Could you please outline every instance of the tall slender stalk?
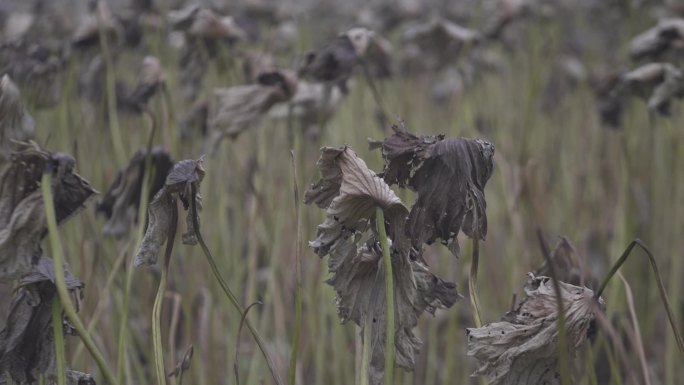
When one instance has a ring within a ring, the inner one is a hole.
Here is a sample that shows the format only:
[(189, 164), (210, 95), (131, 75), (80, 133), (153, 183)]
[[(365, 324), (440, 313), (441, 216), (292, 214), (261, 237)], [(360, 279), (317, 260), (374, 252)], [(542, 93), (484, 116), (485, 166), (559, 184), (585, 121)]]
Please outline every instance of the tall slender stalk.
[(684, 359), (684, 343), (676, 323), (671, 304), (670, 303), (655, 259), (648, 247), (639, 239), (635, 239), (628, 246), (621, 256), (611, 268), (596, 292), (595, 297), (597, 299), (599, 298), (610, 280), (624, 263), (634, 247), (638, 245), (646, 254), (649, 260), (655, 276), (662, 302), (664, 306), (680, 352)]
[(363, 334), (363, 342), (361, 363), (360, 380), (360, 385), (369, 385), (370, 354), (371, 350), (371, 334), (373, 325), (372, 320), (372, 316), (370, 311), (367, 311), (365, 317), (364, 321)]
[(101, 353), (91, 338), (77, 314), (69, 296), (68, 290), (66, 286), (64, 272), (63, 268), (64, 264), (64, 258), (62, 254), (62, 247), (57, 228), (56, 217), (51, 188), (51, 177), (48, 173), (44, 173), (41, 182), (41, 186), (46, 214), (46, 218), (48, 227), (48, 233), (53, 252), (55, 279), (59, 298), (67, 317), (71, 322), (80, 338), (82, 339), (86, 347), (93, 357), (105, 378), (106, 383), (110, 385), (118, 385), (119, 383), (108, 367)]
[(107, 104), (107, 112), (110, 132), (116, 161), (120, 165), (125, 163), (126, 158), (118, 117), (116, 95), (116, 89), (114, 69), (112, 56), (109, 47), (108, 39), (102, 26), (104, 25), (100, 19), (100, 13), (98, 9), (99, 37), (105, 71), (106, 96)]
[(473, 209), (473, 224), (475, 230), (472, 239), (472, 258), (468, 282), (469, 284), (469, 293), (475, 326), (479, 328), (483, 326), (477, 281), (478, 270), (479, 266), (479, 218), (477, 209)]
[(55, 354), (55, 361), (57, 377), (57, 385), (66, 385), (66, 375), (65, 352), (65, 348), (63, 330), (63, 324), (62, 307), (59, 299), (56, 295), (52, 301), (52, 324), (54, 340)]
[(177, 205), (173, 205), (173, 210), (168, 239), (166, 243), (165, 254), (161, 271), (161, 276), (152, 311), (152, 327), (153, 347), (155, 366), (155, 370), (157, 378), (157, 385), (166, 385), (166, 372), (164, 364), (164, 356), (161, 332), (161, 313), (165, 295), (171, 256), (175, 239), (177, 229), (178, 213)]
[[(297, 173), (294, 150), (290, 151), (293, 172), (294, 206), (297, 238), (295, 248), (295, 277), (296, 281), (295, 292), (295, 315), (294, 330), (292, 338), (292, 347), (290, 356), (290, 360), (288, 372), (288, 385), (295, 385), (296, 379), (296, 370), (302, 319), (302, 299), (301, 266), (302, 236), (300, 214), (299, 192), (297, 180)], [(291, 117), (291, 107), (288, 108), (289, 119)]]
[[(241, 317), (244, 317), (245, 312), (237, 298), (232, 292), (228, 286), (225, 280), (220, 273), (214, 258), (204, 240), (201, 233), (198, 218), (197, 206), (195, 197), (197, 192), (196, 188), (193, 184), (191, 187), (191, 216), (196, 237), (213, 273), (224, 293), (231, 303), (237, 310)], [(260, 335), (247, 318), (245, 318), (245, 322), (256, 342), (266, 361), (272, 376), (277, 385), (283, 385), (282, 380), (277, 372), (273, 361), (267, 351), (264, 343)]]
[[(555, 266), (548, 251), (548, 248), (543, 247), (542, 250), (552, 279), (556, 300), (558, 317), (557, 318), (558, 340), (558, 356), (561, 385), (570, 385), (570, 380), (571, 382), (568, 350), (567, 335), (565, 325), (565, 308), (557, 275)], [(542, 237), (538, 231), (539, 240), (542, 241)]]
[(386, 311), (386, 339), (385, 362), (385, 385), (393, 385), (394, 354), (395, 356), (395, 327), (394, 292), (393, 273), (392, 264), (386, 232), (385, 225), (384, 214), (381, 207), (376, 207), (376, 225), (382, 250), (385, 270), (385, 284), (387, 308)]

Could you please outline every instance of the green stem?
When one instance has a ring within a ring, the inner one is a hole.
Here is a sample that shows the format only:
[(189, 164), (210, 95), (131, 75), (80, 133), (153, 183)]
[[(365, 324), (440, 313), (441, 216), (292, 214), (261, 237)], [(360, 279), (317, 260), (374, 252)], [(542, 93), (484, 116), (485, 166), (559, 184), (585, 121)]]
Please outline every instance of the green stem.
[(472, 240), (473, 245), (472, 248), (472, 258), (469, 276), (469, 295), (471, 303), (475, 325), (477, 328), (482, 327), (482, 322), (477, 281), (477, 277), (479, 264), (479, 241), (476, 235)]
[(160, 385), (166, 385), (166, 373), (164, 363), (164, 357), (161, 332), (161, 315), (166, 288), (170, 263), (170, 259), (172, 252), (176, 234), (178, 217), (178, 212), (177, 205), (173, 206), (172, 217), (169, 232), (169, 237), (166, 244), (165, 255), (161, 272), (161, 276), (152, 311), (152, 330), (154, 357), (157, 382)]
[(376, 225), (382, 250), (385, 270), (385, 284), (387, 308), (386, 327), (385, 373), (385, 385), (393, 385), (394, 353), (395, 355), (395, 328), (394, 293), (394, 289), (392, 265), (385, 225), (384, 214), (381, 207), (376, 207)]
[[(299, 211), (300, 207), (299, 202), (299, 193), (297, 181), (297, 173), (294, 150), (290, 151), (293, 172), (294, 194), (294, 206), (297, 235), (295, 249), (295, 277), (296, 281), (295, 294), (295, 315), (294, 332), (292, 338), (292, 346), (288, 374), (288, 385), (295, 385), (296, 379), (296, 374), (297, 358), (299, 346), (299, 341), (301, 333), (302, 313), (302, 295), (301, 272), (301, 266), (302, 238), (301, 223)], [(291, 121), (291, 106), (288, 111), (288, 120)]]
[(51, 175), (44, 173), (41, 181), (41, 185), (46, 214), (49, 237), (53, 252), (55, 278), (58, 294), (66, 315), (73, 325), (77, 333), (96, 362), (105, 378), (106, 383), (110, 385), (118, 385), (119, 383), (107, 366), (101, 353), (94, 343), (77, 314), (69, 296), (68, 290), (66, 286), (63, 265), (64, 267), (64, 259), (62, 253), (62, 247), (57, 228), (56, 216), (54, 206), (51, 188)]
[[(141, 188), (140, 203), (138, 211), (138, 227), (137, 240), (135, 245), (139, 245), (143, 239), (147, 222), (147, 210), (149, 202), (149, 192), (153, 177), (152, 150), (157, 125), (153, 114), (146, 109), (144, 111), (150, 119), (150, 135), (148, 139), (143, 178), (143, 183)], [(118, 365), (117, 370), (117, 377), (122, 383), (126, 366), (126, 344), (128, 336), (127, 332), (128, 320), (128, 315), (130, 300), (130, 294), (135, 270), (133, 261), (136, 255), (132, 255), (131, 262), (126, 272), (122, 318), (119, 330), (119, 334), (117, 360)]]
[[(108, 44), (108, 39), (102, 27), (99, 31), (99, 36), (103, 60), (105, 68), (106, 96), (110, 130), (114, 153), (117, 164), (124, 164), (126, 159), (124, 147), (118, 119), (115, 78), (112, 56)], [(100, 21), (99, 25), (104, 25)]]
[(369, 385), (370, 356), (371, 346), (372, 345), (371, 338), (372, 329), (373, 325), (371, 320), (373, 318), (370, 311), (368, 311), (365, 317), (363, 331), (363, 343), (361, 364), (360, 379), (360, 385)]
[(653, 271), (656, 277), (656, 280), (661, 298), (663, 303), (681, 355), (684, 357), (684, 343), (678, 329), (672, 309), (656, 262), (654, 257), (646, 245), (640, 240), (640, 239), (636, 239), (630, 243), (621, 256), (612, 267), (606, 276), (596, 292), (595, 297), (597, 299), (599, 298), (610, 280), (624, 263), (634, 247), (638, 245), (646, 254), (650, 262)]
[[(224, 279), (220, 273), (214, 258), (204, 240), (201, 233), (198, 218), (198, 214), (195, 197), (197, 193), (195, 185), (191, 185), (191, 215), (197, 239), (210, 266), (213, 273), (224, 293), (231, 303), (237, 310), (241, 317), (244, 317), (245, 312), (237, 298), (232, 292)], [(265, 345), (260, 335), (247, 318), (245, 318), (245, 322), (250, 332), (254, 338), (267, 363), (272, 376), (277, 385), (282, 385), (283, 383), (275, 368), (275, 364), (267, 352)]]
[(54, 340), (57, 378), (57, 385), (66, 385), (65, 348), (63, 330), (63, 322), (62, 307), (58, 297), (54, 297), (52, 301), (52, 324)]

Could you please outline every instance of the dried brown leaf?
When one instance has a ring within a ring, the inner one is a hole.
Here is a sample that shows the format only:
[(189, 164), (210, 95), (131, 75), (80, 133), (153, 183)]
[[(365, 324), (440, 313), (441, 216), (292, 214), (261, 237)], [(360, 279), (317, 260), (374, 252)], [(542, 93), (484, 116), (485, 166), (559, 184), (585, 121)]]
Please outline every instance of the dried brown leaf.
[(420, 249), (424, 243), (431, 244), (439, 238), (455, 255), (459, 256), (459, 247), (456, 238), (460, 230), (472, 238), (484, 239), (487, 233), (486, 204), (484, 193), (484, 187), (492, 173), (494, 148), (492, 144), (482, 139), (446, 138), (442, 136), (417, 136), (410, 133), (402, 127), (394, 126), (395, 134), (381, 143), (382, 151), (386, 164), (383, 175), (387, 183), (411, 188), (419, 194), (409, 214), (406, 231), (416, 249)]
[(684, 74), (672, 64), (668, 63), (649, 63), (622, 75), (619, 87), (615, 92), (619, 95), (625, 96), (630, 93), (641, 97), (647, 99), (647, 104), (650, 111), (659, 113), (665, 115), (669, 115), (670, 105), (673, 100), (684, 97)]
[[(305, 195), (305, 204), (315, 203), (326, 210), (327, 216), (325, 222), (318, 226), (317, 238), (309, 244), (319, 256), (329, 255), (328, 265), (331, 276), (328, 283), (334, 287), (337, 294), (338, 313), (343, 322), (351, 320), (363, 328), (367, 317), (371, 317), (373, 324), (372, 335), (371, 381), (375, 384), (380, 382), (384, 373), (386, 326), (386, 303), (384, 269), (382, 254), (372, 222), (377, 207), (383, 208), (392, 243), (391, 250), (394, 280), (395, 316), (395, 363), (408, 370), (413, 369), (415, 355), (422, 342), (412, 333), (418, 318), (425, 310), (434, 314), (435, 308), (449, 308), (459, 297), (454, 284), (442, 280), (428, 271), (425, 266), (410, 257), (410, 246), (403, 233), (407, 211), (399, 199), (384, 181), (367, 168), (366, 164), (348, 147), (333, 148), (324, 148), (317, 165), (321, 173), (321, 180), (311, 186)], [(358, 247), (368, 229), (373, 230), (362, 246)]]
[[(183, 235), (183, 243), (192, 245), (196, 244), (195, 231), (192, 219), (193, 212), (189, 209), (190, 199), (194, 199), (200, 204), (199, 186), (205, 174), (203, 167), (204, 157), (194, 160), (184, 160), (176, 163), (166, 177), (164, 186), (155, 196), (148, 209), (148, 225), (143, 239), (135, 257), (135, 266), (146, 265), (152, 265), (156, 263), (161, 246), (165, 244), (174, 225), (172, 221), (173, 213), (177, 208), (177, 200), (181, 201), (188, 212), (187, 216), (188, 232)], [(193, 187), (196, 192), (195, 196), (191, 196)], [(198, 213), (195, 214), (199, 223)]]
[(5, 74), (0, 81), (0, 165), (4, 164), (9, 158), (13, 147), (12, 140), (23, 141), (32, 139), (35, 133), (35, 124), (33, 119), (29, 114), (24, 106), (20, 92), (9, 76)]
[[(141, 196), (147, 151), (143, 149), (135, 153), (126, 167), (119, 172), (114, 181), (104, 195), (103, 200), (96, 206), (96, 212), (104, 214), (108, 220), (104, 227), (104, 233), (118, 237), (125, 235), (137, 220)], [(150, 186), (149, 200), (151, 200), (164, 185), (166, 177), (173, 166), (173, 162), (168, 152), (159, 147), (155, 147), (152, 151), (151, 164), (155, 173)]]
[(39, 187), (44, 170), (52, 174), (52, 190), (57, 221), (59, 225), (82, 208), (84, 203), (96, 192), (87, 182), (74, 172), (75, 160), (68, 155), (61, 153), (50, 153), (43, 150), (35, 143), (17, 143), (19, 150), (11, 156), (11, 161), (0, 174), (0, 280), (8, 280), (16, 278), (31, 270), (31, 266), (36, 263), (41, 254), (40, 242), (47, 232), (42, 193)]
[(682, 42), (684, 42), (684, 19), (678, 18), (662, 19), (653, 27), (636, 36), (630, 43), (630, 54), (633, 59), (657, 59), (663, 54), (672, 48), (681, 47)]
[[(473, 376), (485, 376), (490, 385), (528, 385), (559, 384), (558, 341), (559, 330), (557, 320), (558, 316), (556, 294), (552, 280), (547, 277), (530, 275), (525, 287), (526, 297), (516, 310), (506, 314), (501, 321), (478, 328), (467, 329), (468, 339), (468, 355), (478, 359), (478, 367)], [(605, 307), (603, 299), (595, 300), (593, 291), (585, 287), (576, 286), (559, 281), (561, 297), (565, 315), (565, 331), (568, 343), (568, 357), (575, 357), (579, 349), (587, 339), (590, 328), (594, 321), (596, 313)]]
[(291, 74), (284, 71), (276, 71), (262, 74), (256, 84), (242, 85), (221, 89), (215, 89), (212, 101), (209, 106), (208, 127), (211, 131), (211, 142), (215, 148), (223, 137), (235, 138), (244, 131), (258, 126), (268, 111), (277, 103), (289, 100), (296, 90), (296, 81)]
[[(37, 265), (20, 282), (12, 301), (5, 328), (0, 333), (0, 373), (7, 373), (16, 383), (23, 384), (33, 383), (40, 375), (44, 375), (49, 379), (53, 379), (55, 375), (54, 343), (51, 325), (51, 303), (56, 294), (55, 277), (53, 261), (47, 257), (42, 257)], [(65, 268), (65, 277), (68, 290), (77, 294), (84, 286), (82, 282), (75, 278)], [(65, 332), (70, 332), (71, 328), (65, 320), (64, 324)]]

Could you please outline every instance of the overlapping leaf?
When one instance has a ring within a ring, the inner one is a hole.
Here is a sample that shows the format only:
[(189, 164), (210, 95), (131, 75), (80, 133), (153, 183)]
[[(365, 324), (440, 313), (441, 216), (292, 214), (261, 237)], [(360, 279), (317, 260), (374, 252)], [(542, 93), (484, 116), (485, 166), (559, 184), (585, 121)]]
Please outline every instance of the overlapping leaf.
[(376, 145), (381, 147), (386, 164), (383, 175), (387, 183), (410, 188), (418, 193), (416, 201), (411, 209), (408, 219), (406, 232), (416, 248), (420, 248), (424, 244), (431, 244), (438, 239), (448, 246), (454, 255), (459, 256), (459, 247), (456, 237), (461, 230), (471, 238), (484, 239), (487, 232), (486, 205), (484, 190), (485, 185), (492, 173), (494, 148), (492, 144), (482, 139), (446, 138), (442, 136), (417, 136), (410, 133), (402, 127), (395, 126), (393, 136)]
[[(40, 375), (45, 375), (49, 382), (54, 379), (55, 371), (54, 343), (51, 325), (51, 303), (57, 293), (53, 261), (47, 257), (42, 257), (39, 262), (27, 275), (22, 278), (13, 298), (8, 316), (5, 329), (0, 332), (0, 378), (4, 372), (10, 376), (15, 383), (24, 384), (34, 383)], [(84, 287), (83, 283), (74, 277), (65, 268), (65, 281), (68, 290), (76, 294)], [(65, 319), (64, 324), (65, 332), (71, 332), (71, 328)]]
[(181, 201), (187, 213), (187, 233), (183, 235), (183, 243), (192, 245), (196, 244), (195, 231), (193, 215), (199, 224), (199, 215), (190, 210), (191, 198), (195, 200), (199, 209), (201, 201), (199, 186), (205, 174), (203, 167), (204, 157), (194, 160), (184, 160), (176, 163), (168, 174), (163, 187), (155, 196), (148, 209), (148, 226), (141, 244), (136, 254), (135, 261), (135, 266), (146, 265), (151, 265), (156, 263), (161, 246), (165, 244), (175, 223), (173, 223), (174, 213), (177, 209), (177, 200)]
[(245, 130), (258, 126), (269, 109), (277, 103), (289, 100), (294, 94), (296, 90), (296, 79), (286, 71), (274, 71), (261, 74), (256, 84), (233, 86), (233, 87), (214, 90), (213, 99), (209, 105), (208, 127), (211, 131), (211, 141), (215, 148), (223, 137), (235, 138)]
[(329, 255), (328, 265), (331, 276), (327, 282), (335, 288), (337, 295), (338, 313), (343, 322), (351, 320), (363, 328), (368, 316), (372, 321), (371, 344), (372, 350), (370, 379), (373, 384), (380, 383), (384, 373), (387, 305), (382, 254), (372, 220), (377, 206), (383, 209), (392, 242), (391, 249), (394, 281), (395, 315), (395, 363), (409, 371), (413, 368), (415, 355), (422, 342), (412, 333), (418, 318), (425, 311), (432, 313), (438, 308), (449, 308), (458, 298), (455, 285), (444, 281), (428, 271), (427, 267), (410, 257), (410, 243), (406, 238), (403, 230), (408, 212), (399, 199), (384, 181), (367, 168), (366, 164), (348, 147), (322, 148), (322, 154), (317, 164), (322, 178), (310, 187), (305, 196), (305, 204), (314, 203), (326, 209), (327, 219), (318, 227), (317, 238), (309, 244), (319, 256)]
[(87, 182), (74, 172), (75, 160), (65, 153), (50, 153), (42, 150), (36, 143), (17, 143), (19, 151), (12, 155), (10, 164), (6, 165), (0, 174), (0, 281), (17, 278), (31, 270), (31, 266), (36, 263), (41, 254), (40, 242), (47, 232), (47, 228), (42, 195), (39, 186), (44, 170), (52, 173), (52, 190), (57, 222), (61, 223), (82, 208), (87, 199), (96, 192)]
[[(473, 376), (485, 376), (490, 385), (532, 385), (555, 384), (560, 377), (558, 358), (558, 311), (556, 294), (552, 279), (542, 276), (535, 276), (530, 273), (528, 281), (525, 287), (526, 297), (516, 310), (505, 315), (502, 320), (479, 328), (467, 329), (468, 339), (468, 355), (478, 359), (478, 367)], [(587, 339), (587, 334), (597, 312), (605, 306), (603, 299), (595, 300), (593, 291), (585, 287), (576, 286), (559, 281), (561, 298), (565, 314), (565, 332), (567, 336), (569, 357), (574, 357), (578, 350)]]
[[(119, 172), (114, 181), (104, 195), (103, 200), (96, 206), (96, 211), (105, 215), (109, 219), (104, 228), (104, 233), (118, 237), (126, 234), (136, 221), (140, 204), (147, 151), (143, 149), (135, 153), (125, 168)], [(156, 146), (152, 151), (151, 159), (154, 176), (150, 188), (150, 200), (164, 185), (166, 176), (173, 166), (173, 162), (168, 152)]]

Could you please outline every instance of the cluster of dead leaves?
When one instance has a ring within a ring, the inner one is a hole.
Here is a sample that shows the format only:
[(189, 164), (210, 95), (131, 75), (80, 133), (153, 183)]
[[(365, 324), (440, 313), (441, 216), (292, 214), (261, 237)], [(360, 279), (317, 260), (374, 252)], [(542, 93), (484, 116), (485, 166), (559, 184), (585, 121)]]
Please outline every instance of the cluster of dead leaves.
[[(575, 358), (578, 351), (588, 338), (588, 334), (595, 320), (597, 312), (603, 311), (605, 307), (603, 299), (595, 299), (593, 291), (585, 287), (577, 286), (559, 281), (560, 293), (558, 298), (551, 278), (530, 274), (525, 289), (526, 297), (516, 309), (506, 314), (501, 321), (478, 328), (467, 329), (468, 339), (468, 355), (478, 360), (478, 368), (473, 375), (485, 377), (490, 385), (560, 384), (560, 373), (558, 355), (559, 333), (565, 333), (568, 358)], [(564, 330), (559, 330), (558, 321), (558, 303), (560, 299), (564, 310)]]
[[(395, 363), (408, 370), (413, 370), (415, 355), (422, 342), (412, 333), (419, 316), (424, 312), (434, 313), (435, 309), (451, 307), (459, 297), (454, 283), (444, 281), (430, 271), (421, 257), (423, 246), (440, 238), (456, 254), (455, 237), (462, 230), (468, 235), (483, 238), (486, 231), (484, 187), (492, 171), (493, 145), (485, 141), (460, 138), (446, 139), (442, 136), (414, 136), (401, 127), (395, 127), (395, 135), (374, 145), (383, 149), (383, 156), (387, 163), (382, 175), (375, 175), (350, 147), (324, 148), (317, 164), (322, 178), (309, 188), (305, 196), (305, 204), (313, 203), (326, 210), (326, 220), (317, 228), (317, 238), (309, 243), (318, 256), (329, 256), (328, 265), (331, 276), (328, 281), (336, 290), (338, 312), (343, 322), (351, 320), (363, 328), (367, 319), (372, 321), (371, 343), (372, 349), (370, 380), (378, 384), (384, 376), (386, 305), (382, 251), (378, 241), (378, 230), (375, 226), (376, 207), (383, 210), (389, 238), (394, 280), (395, 316)], [(417, 199), (411, 210), (407, 209), (391, 188), (392, 183), (418, 191)]]
[[(24, 384), (34, 383), (40, 375), (45, 375), (50, 383), (54, 382), (55, 370), (54, 345), (51, 325), (51, 305), (56, 293), (54, 266), (51, 259), (43, 255), (40, 242), (47, 233), (47, 223), (42, 192), (40, 186), (43, 174), (48, 172), (51, 176), (53, 199), (57, 223), (62, 223), (83, 207), (84, 203), (95, 193), (90, 184), (74, 172), (75, 160), (67, 154), (46, 152), (33, 142), (13, 142), (13, 152), (0, 171), (0, 282), (8, 282), (18, 279), (20, 284), (16, 288), (4, 330), (0, 331), (0, 382), (10, 377), (15, 383)], [(65, 269), (66, 286), (74, 294), (80, 294), (83, 285)], [(71, 383), (94, 383), (89, 375), (70, 371)], [(64, 321), (65, 332), (70, 333), (71, 327)]]

